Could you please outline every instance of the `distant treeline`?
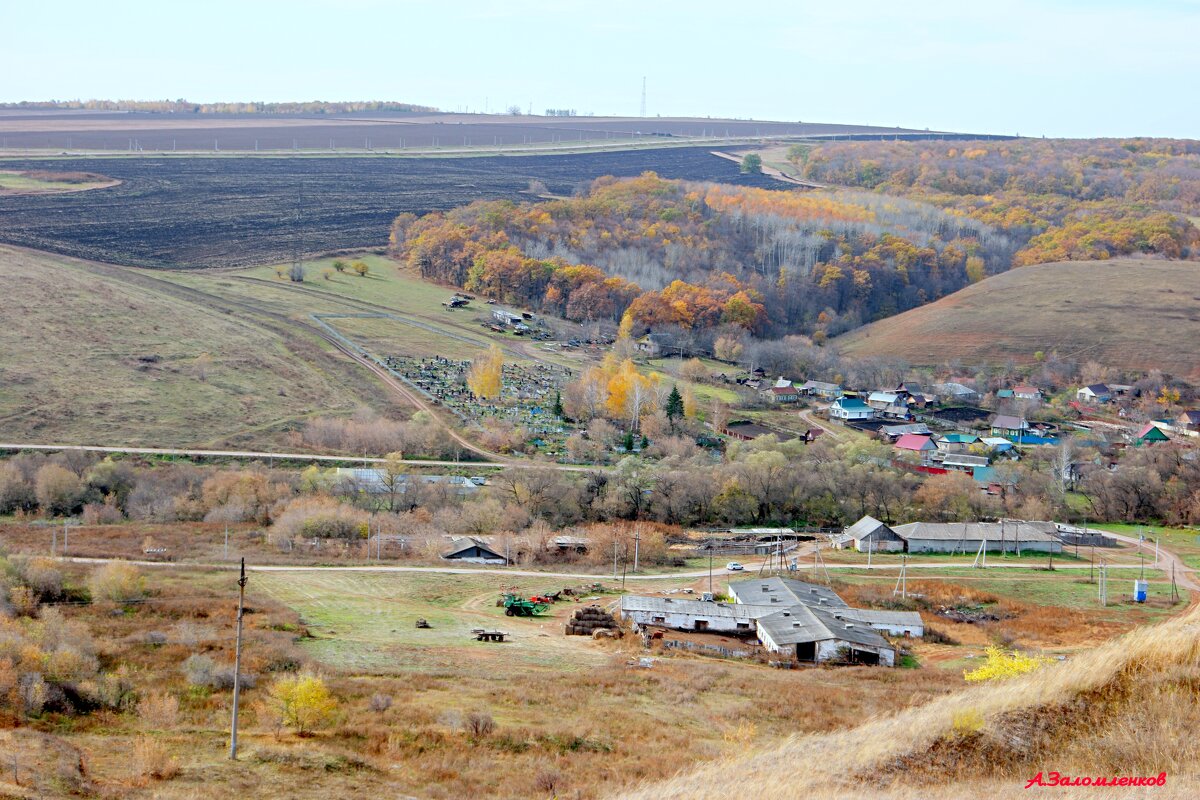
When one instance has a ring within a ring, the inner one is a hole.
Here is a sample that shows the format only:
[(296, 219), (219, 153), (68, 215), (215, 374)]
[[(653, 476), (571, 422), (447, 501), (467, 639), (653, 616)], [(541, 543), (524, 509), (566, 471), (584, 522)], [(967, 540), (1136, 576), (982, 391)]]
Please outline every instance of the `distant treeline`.
[(1184, 215), (1200, 215), (1200, 141), (1138, 138), (1090, 140), (1019, 140), (999, 142), (876, 142), (832, 143), (815, 148), (793, 147), (792, 157), (809, 179), (917, 199), (969, 217), (1007, 233), (1024, 245), (1013, 259), (1013, 266), (1064, 260), (1095, 260), (1140, 253), (1194, 259), (1200, 252), (1200, 232)]
[(294, 102), (237, 102), (195, 103), (184, 100), (91, 100), (0, 102), (0, 109), (13, 110), (79, 110), (133, 112), (213, 114), (327, 114), (373, 112), (437, 112), (436, 108), (407, 103), (387, 101), (346, 101), (340, 102), (318, 101)]

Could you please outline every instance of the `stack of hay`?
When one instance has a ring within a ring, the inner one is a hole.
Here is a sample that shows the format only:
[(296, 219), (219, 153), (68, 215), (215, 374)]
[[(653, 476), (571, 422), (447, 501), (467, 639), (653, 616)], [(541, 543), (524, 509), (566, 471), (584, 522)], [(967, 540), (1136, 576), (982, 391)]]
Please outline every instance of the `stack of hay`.
[(602, 629), (614, 630), (618, 628), (618, 623), (612, 615), (598, 606), (590, 605), (576, 610), (572, 618), (568, 620), (564, 631), (568, 635), (592, 635), (594, 631)]

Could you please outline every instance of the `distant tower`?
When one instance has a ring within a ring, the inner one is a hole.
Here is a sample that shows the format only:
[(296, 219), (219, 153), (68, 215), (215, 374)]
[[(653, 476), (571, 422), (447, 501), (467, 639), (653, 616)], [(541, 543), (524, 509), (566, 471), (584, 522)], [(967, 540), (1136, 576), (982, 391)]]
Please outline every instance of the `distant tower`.
[(647, 116), (646, 87), (646, 77), (643, 75), (640, 111), (640, 116), (644, 118)]

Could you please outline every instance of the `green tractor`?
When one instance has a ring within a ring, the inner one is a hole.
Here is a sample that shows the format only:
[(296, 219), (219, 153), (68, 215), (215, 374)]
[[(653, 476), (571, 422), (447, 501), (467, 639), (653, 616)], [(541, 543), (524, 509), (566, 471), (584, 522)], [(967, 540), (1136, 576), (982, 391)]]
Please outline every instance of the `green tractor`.
[(544, 613), (549, 607), (547, 603), (535, 602), (511, 593), (505, 593), (503, 597), (503, 604), (506, 616), (530, 617)]

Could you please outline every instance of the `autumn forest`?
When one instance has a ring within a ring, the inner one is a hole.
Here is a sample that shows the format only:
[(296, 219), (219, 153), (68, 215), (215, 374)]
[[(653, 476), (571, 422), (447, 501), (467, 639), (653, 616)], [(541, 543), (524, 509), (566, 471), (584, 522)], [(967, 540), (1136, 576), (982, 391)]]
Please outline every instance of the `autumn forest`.
[(390, 252), (426, 277), (576, 321), (633, 319), (634, 332), (676, 330), (705, 347), (722, 331), (748, 331), (768, 339), (799, 332), (822, 338), (928, 303), (992, 274), (1024, 265), (1071, 259), (1095, 260), (1128, 254), (1191, 259), (1200, 253), (1200, 233), (1184, 214), (1200, 209), (1200, 161), (1194, 143), (1136, 140), (1125, 142), (862, 142), (793, 147), (788, 155), (806, 178), (850, 188), (771, 190), (666, 180), (651, 172), (632, 179), (600, 178), (571, 196), (537, 203), (479, 202), (443, 213), (399, 216), (392, 226)]

